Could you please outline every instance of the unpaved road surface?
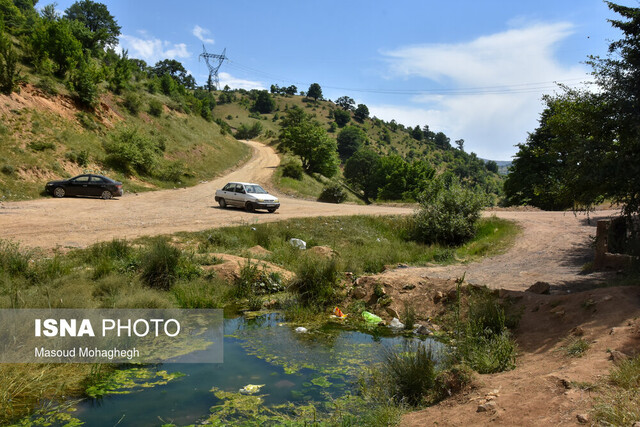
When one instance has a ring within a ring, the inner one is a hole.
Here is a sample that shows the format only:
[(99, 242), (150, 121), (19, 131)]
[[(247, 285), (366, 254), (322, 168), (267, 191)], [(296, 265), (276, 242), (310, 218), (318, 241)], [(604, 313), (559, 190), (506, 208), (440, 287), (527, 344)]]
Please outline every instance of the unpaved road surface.
[(251, 160), (239, 168), (219, 178), (187, 189), (166, 190), (137, 194), (128, 194), (116, 200), (104, 200), (88, 198), (45, 198), (33, 201), (0, 203), (0, 238), (18, 241), (29, 247), (40, 247), (48, 249), (59, 247), (85, 247), (96, 242), (120, 238), (133, 238), (145, 235), (169, 234), (180, 231), (196, 231), (210, 228), (250, 223), (261, 223), (299, 217), (370, 214), (404, 214), (412, 212), (410, 208), (319, 203), (279, 195), (282, 207), (274, 214), (264, 212), (248, 213), (238, 209), (220, 209), (214, 201), (214, 192), (230, 181), (259, 182), (269, 190), (271, 177), (280, 160), (273, 149), (257, 142), (248, 142), (255, 152)]
[[(276, 194), (270, 186), (271, 177), (280, 160), (272, 148), (256, 142), (248, 142), (254, 152), (251, 160), (239, 168), (217, 179), (185, 189), (167, 190), (137, 194), (128, 194), (116, 200), (105, 200), (85, 198), (45, 198), (33, 201), (4, 203), (0, 205), (0, 238), (16, 240), (29, 247), (40, 247), (48, 249), (59, 247), (85, 247), (96, 242), (120, 238), (133, 238), (145, 235), (169, 234), (180, 231), (195, 231), (231, 225), (259, 223), (302, 217), (366, 214), (373, 215), (412, 213), (412, 208), (375, 205), (330, 204), (298, 199), (280, 195), (281, 207), (274, 215), (265, 212), (249, 213), (239, 209), (220, 209), (214, 201), (214, 192), (230, 181), (259, 182)], [(549, 282), (558, 287), (578, 287), (601, 279), (600, 275), (584, 275), (581, 271), (583, 265), (593, 256), (588, 237), (595, 234), (596, 219), (617, 213), (613, 211), (601, 211), (592, 216), (589, 224), (585, 215), (576, 215), (572, 213), (532, 211), (498, 211), (484, 213), (516, 221), (523, 227), (523, 233), (505, 254), (469, 264), (400, 269), (387, 274), (407, 274), (446, 278), (460, 277), (465, 272), (467, 281), (495, 288), (523, 289), (540, 280)]]
[(466, 281), (496, 289), (523, 290), (538, 281), (544, 281), (552, 284), (552, 291), (571, 292), (587, 289), (609, 277), (611, 273), (583, 273), (583, 266), (593, 258), (593, 249), (590, 244), (592, 236), (596, 234), (596, 221), (620, 213), (614, 209), (592, 213), (588, 221), (586, 214), (574, 214), (569, 212), (521, 211), (507, 211), (485, 212), (485, 216), (494, 214), (498, 217), (516, 221), (522, 228), (522, 234), (518, 236), (514, 245), (504, 254), (484, 259), (478, 262), (445, 266), (420, 267), (391, 270), (388, 275), (400, 275), (404, 274), (443, 278), (457, 278), (465, 274)]

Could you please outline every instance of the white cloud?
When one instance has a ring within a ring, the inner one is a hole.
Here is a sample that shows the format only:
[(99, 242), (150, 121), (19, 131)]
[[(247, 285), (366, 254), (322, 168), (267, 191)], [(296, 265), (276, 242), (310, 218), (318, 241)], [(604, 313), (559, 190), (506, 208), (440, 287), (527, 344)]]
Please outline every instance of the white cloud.
[(211, 34), (210, 30), (203, 28), (198, 25), (197, 25), (193, 28), (192, 33), (193, 35), (204, 43), (210, 44), (214, 44), (215, 43), (214, 39), (206, 37)]
[(476, 151), (481, 157), (508, 159), (515, 151), (514, 145), (525, 140), (527, 132), (535, 129), (542, 106), (540, 98), (545, 93), (552, 93), (554, 89), (553, 81), (575, 83), (587, 79), (587, 69), (580, 65), (567, 66), (561, 64), (555, 56), (555, 47), (572, 33), (574, 25), (564, 22), (547, 24), (537, 23), (478, 38), (465, 43), (416, 45), (383, 52), (389, 63), (389, 77), (413, 78), (416, 82), (425, 79), (435, 82), (445, 89), (412, 97), (411, 102), (422, 105), (417, 108), (382, 105), (369, 107), (380, 118), (393, 114), (398, 114), (396, 119), (408, 125), (429, 125), (432, 130), (445, 132), (452, 140), (465, 138), (467, 151)]
[(192, 54), (188, 51), (186, 43), (173, 43), (148, 36), (144, 31), (141, 37), (126, 35), (120, 35), (120, 48), (128, 49), (130, 57), (142, 59), (151, 65), (163, 59), (180, 59), (189, 58)]
[(225, 72), (220, 72), (219, 77), (220, 87), (223, 88), (227, 85), (233, 89), (242, 88), (247, 90), (256, 89), (262, 90), (267, 88), (262, 82), (247, 80), (236, 78)]

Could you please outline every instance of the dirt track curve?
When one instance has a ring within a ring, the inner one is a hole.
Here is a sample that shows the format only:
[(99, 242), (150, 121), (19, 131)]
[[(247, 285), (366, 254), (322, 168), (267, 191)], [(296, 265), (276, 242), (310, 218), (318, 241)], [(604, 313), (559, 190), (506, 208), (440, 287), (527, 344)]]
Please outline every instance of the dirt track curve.
[[(16, 240), (29, 247), (53, 248), (58, 247), (81, 247), (114, 238), (134, 238), (138, 236), (168, 234), (180, 231), (194, 231), (230, 225), (268, 222), (301, 217), (367, 214), (374, 215), (411, 213), (413, 209), (376, 205), (330, 204), (298, 199), (278, 194), (281, 200), (281, 208), (274, 214), (245, 212), (239, 209), (220, 209), (214, 201), (214, 192), (228, 181), (242, 181), (257, 182), (277, 194), (271, 186), (271, 177), (280, 160), (272, 148), (256, 142), (246, 142), (253, 148), (253, 158), (239, 168), (219, 178), (190, 188), (126, 195), (116, 200), (106, 200), (83, 198), (45, 198), (33, 201), (4, 203), (0, 205), (0, 222), (1, 238)], [(523, 227), (523, 233), (507, 253), (465, 265), (439, 266), (391, 270), (387, 274), (407, 274), (447, 278), (458, 277), (465, 273), (467, 281), (495, 288), (523, 289), (540, 280), (549, 282), (558, 289), (575, 291), (601, 280), (603, 275), (582, 274), (582, 267), (592, 256), (589, 236), (594, 235), (596, 220), (616, 213), (616, 211), (601, 211), (592, 216), (589, 223), (586, 216), (565, 212), (521, 211), (498, 211), (484, 213), (516, 221)]]
[(87, 198), (45, 198), (32, 201), (0, 203), (0, 238), (15, 240), (26, 246), (47, 248), (64, 247), (81, 247), (114, 238), (134, 238), (139, 236), (167, 234), (182, 231), (195, 231), (216, 227), (246, 223), (260, 223), (300, 217), (367, 214), (400, 214), (412, 212), (411, 208), (322, 203), (296, 199), (278, 194), (281, 200), (281, 207), (274, 215), (264, 212), (250, 213), (237, 209), (220, 209), (214, 201), (214, 192), (230, 181), (258, 182), (271, 191), (270, 179), (279, 162), (279, 158), (272, 148), (256, 142), (246, 142), (253, 148), (253, 157), (239, 168), (223, 176), (190, 188), (133, 194), (126, 194), (121, 198), (110, 200)]

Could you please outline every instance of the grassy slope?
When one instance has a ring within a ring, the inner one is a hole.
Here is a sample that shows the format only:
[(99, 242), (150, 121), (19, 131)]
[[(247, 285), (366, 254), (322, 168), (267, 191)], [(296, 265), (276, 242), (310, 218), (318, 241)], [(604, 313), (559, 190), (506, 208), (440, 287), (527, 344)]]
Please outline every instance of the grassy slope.
[[(137, 91), (142, 101), (140, 114), (132, 115), (122, 104), (122, 98), (111, 94), (105, 95), (96, 115), (74, 109), (66, 96), (64, 87), (59, 83), (55, 89), (60, 95), (48, 95), (38, 92), (40, 96), (28, 97), (32, 102), (17, 109), (8, 97), (1, 95), (0, 101), (5, 106), (0, 111), (0, 200), (18, 200), (38, 197), (47, 180), (73, 176), (85, 172), (99, 172), (124, 182), (126, 191), (134, 192), (194, 185), (203, 180), (208, 180), (247, 158), (250, 153), (249, 149), (229, 135), (222, 135), (218, 125), (193, 115), (187, 115), (165, 108), (165, 112), (158, 118), (146, 113), (149, 101), (154, 99), (169, 105), (169, 99), (161, 95), (151, 95), (141, 90)], [(103, 144), (125, 127), (134, 128), (142, 135), (156, 141), (161, 141), (167, 146), (159, 162), (159, 168), (167, 168), (174, 164), (180, 164), (181, 176), (177, 181), (162, 180), (157, 177), (121, 173), (106, 166)], [(88, 164), (80, 166), (66, 158), (71, 153), (78, 153), (84, 150), (90, 154)], [(41, 103), (42, 99), (72, 106), (58, 109), (44, 108)], [(22, 89), (27, 95), (36, 95), (32, 86)], [(37, 83), (38, 78), (32, 75), (29, 79)]]
[[(266, 142), (274, 142), (280, 130), (278, 117), (282, 117), (288, 108), (298, 106), (310, 114), (329, 131), (333, 119), (329, 118), (329, 112), (333, 109), (341, 108), (329, 101), (319, 101), (315, 102), (302, 96), (293, 96), (273, 95), (276, 102), (276, 109), (272, 114), (259, 114), (260, 119), (249, 117), (251, 102), (248, 96), (236, 92), (236, 99), (233, 103), (218, 105), (214, 111), (214, 117), (227, 121), (234, 129), (243, 124), (250, 125), (259, 121), (264, 129), (263, 134), (257, 139)], [(389, 155), (396, 154), (406, 159), (422, 159), (437, 165), (436, 170), (441, 173), (453, 159), (453, 151), (444, 151), (431, 147), (425, 142), (419, 142), (399, 128), (394, 131), (389, 130), (391, 139), (390, 143), (384, 142), (382, 137), (385, 125), (374, 118), (367, 119), (361, 123), (352, 119), (346, 126), (357, 126), (364, 130), (370, 140), (367, 147), (382, 155)], [(276, 173), (275, 184), (284, 192), (301, 196), (317, 198), (323, 186), (314, 184), (312, 179), (305, 179), (302, 183), (287, 179), (280, 179)], [(492, 174), (490, 180), (496, 183), (501, 187), (501, 177)], [(336, 137), (341, 129), (337, 128), (335, 132), (329, 134)], [(355, 196), (351, 195), (349, 200), (355, 200)]]

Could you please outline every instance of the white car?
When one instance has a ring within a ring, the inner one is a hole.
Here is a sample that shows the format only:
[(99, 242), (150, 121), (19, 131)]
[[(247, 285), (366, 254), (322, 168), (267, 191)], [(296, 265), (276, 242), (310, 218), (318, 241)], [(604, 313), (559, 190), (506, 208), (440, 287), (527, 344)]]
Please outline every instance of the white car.
[(228, 206), (235, 206), (243, 208), (252, 213), (255, 209), (265, 209), (271, 213), (275, 212), (280, 206), (279, 200), (275, 197), (263, 189), (260, 185), (252, 183), (236, 182), (230, 182), (224, 186), (222, 190), (217, 190), (215, 196), (215, 201), (218, 202), (221, 208), (225, 208)]

